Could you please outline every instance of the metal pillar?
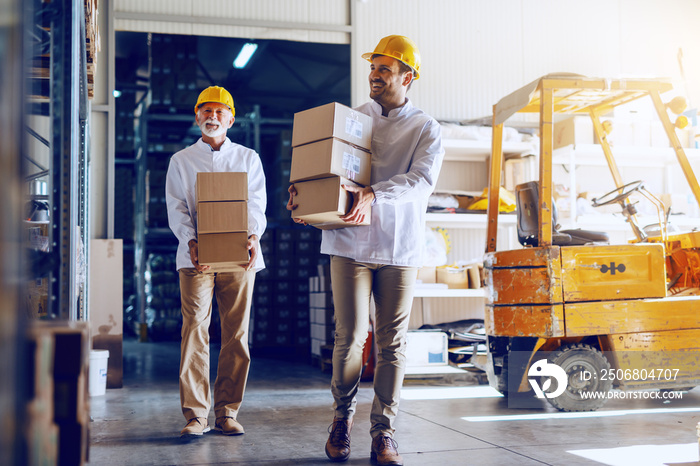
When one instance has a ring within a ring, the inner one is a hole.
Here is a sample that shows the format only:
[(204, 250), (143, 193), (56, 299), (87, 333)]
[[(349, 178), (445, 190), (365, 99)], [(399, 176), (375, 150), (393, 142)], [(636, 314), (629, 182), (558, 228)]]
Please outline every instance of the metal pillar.
[(82, 89), (86, 94), (84, 19), (83, 2), (69, 0), (62, 0), (51, 3), (51, 87), (50, 114), (52, 131), (51, 138), (51, 186), (52, 228), (50, 234), (51, 248), (60, 259), (58, 267), (51, 273), (48, 310), (50, 315), (60, 319), (77, 320), (81, 318), (78, 300), (80, 296), (76, 279), (78, 275), (78, 255), (80, 248), (80, 238), (84, 231), (85, 216), (81, 214), (81, 199), (85, 199), (86, 172), (80, 169), (85, 162), (86, 144), (87, 99), (81, 99), (81, 77), (83, 81)]

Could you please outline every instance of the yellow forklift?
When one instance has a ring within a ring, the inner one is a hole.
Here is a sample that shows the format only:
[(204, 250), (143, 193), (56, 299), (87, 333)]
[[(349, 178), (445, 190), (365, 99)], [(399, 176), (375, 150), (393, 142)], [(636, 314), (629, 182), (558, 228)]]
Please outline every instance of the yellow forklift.
[[(573, 75), (547, 75), (501, 99), (493, 108), (493, 136), (489, 186), (488, 225), (485, 264), (487, 293), (485, 323), (488, 351), (484, 366), (490, 385), (509, 397), (526, 393), (548, 400), (555, 408), (566, 411), (588, 411), (600, 408), (617, 387), (621, 391), (688, 390), (700, 384), (700, 232), (669, 233), (667, 209), (659, 199), (644, 188), (644, 181), (624, 182), (617, 167), (601, 117), (619, 106), (640, 98), (651, 98), (695, 199), (700, 203), (700, 188), (661, 96), (673, 87), (665, 80), (632, 80), (596, 79)], [(574, 229), (561, 231), (557, 225), (552, 182), (553, 122), (555, 115), (589, 115), (616, 187), (611, 192), (592, 201), (594, 206), (618, 204), (635, 237), (626, 244), (609, 244), (607, 233)], [(502, 138), (504, 122), (518, 112), (539, 113), (539, 180), (516, 186), (518, 238), (522, 248), (496, 252), (499, 197), (503, 166)], [(659, 219), (652, 228), (640, 226), (635, 202), (629, 199), (634, 192), (656, 205)], [(678, 98), (670, 106), (680, 114)]]

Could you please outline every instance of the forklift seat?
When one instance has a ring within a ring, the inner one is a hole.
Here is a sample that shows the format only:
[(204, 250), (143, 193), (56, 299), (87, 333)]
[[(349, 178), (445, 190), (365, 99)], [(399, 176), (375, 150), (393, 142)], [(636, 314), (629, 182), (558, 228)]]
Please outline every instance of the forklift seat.
[[(519, 242), (524, 246), (538, 247), (538, 215), (539, 197), (538, 182), (531, 181), (516, 186), (517, 231)], [(609, 243), (609, 235), (604, 232), (575, 229), (558, 231), (556, 204), (552, 201), (552, 244), (559, 246), (568, 246), (583, 245), (591, 243), (604, 244)]]

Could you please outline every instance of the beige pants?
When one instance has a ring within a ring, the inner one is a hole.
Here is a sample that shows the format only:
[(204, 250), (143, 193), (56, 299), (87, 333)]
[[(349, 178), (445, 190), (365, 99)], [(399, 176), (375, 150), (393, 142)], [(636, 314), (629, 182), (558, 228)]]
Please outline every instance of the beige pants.
[(211, 406), (211, 400), (209, 376), (210, 369), (209, 330), (212, 311), (212, 296), (216, 294), (221, 323), (221, 347), (214, 389), (215, 411), (216, 418), (227, 417), (236, 418), (243, 399), (250, 363), (250, 355), (248, 345), (248, 333), (251, 303), (255, 277), (255, 272), (199, 273), (193, 268), (184, 268), (179, 270), (183, 321), (182, 331), (180, 375), (180, 395), (182, 412), (187, 420), (197, 417), (208, 417)]
[(417, 268), (362, 263), (338, 256), (331, 256), (331, 276), (336, 324), (331, 390), (334, 397), (335, 417), (349, 420), (355, 413), (356, 399), (363, 363), (362, 352), (368, 333), (371, 295), (373, 294), (376, 306), (375, 339), (378, 351), (378, 358), (374, 374), (374, 390), (375, 394), (370, 417), (371, 423), (370, 434), (374, 437), (382, 433), (393, 434), (405, 369), (405, 355), (406, 337), (413, 297), (413, 289), (417, 274)]

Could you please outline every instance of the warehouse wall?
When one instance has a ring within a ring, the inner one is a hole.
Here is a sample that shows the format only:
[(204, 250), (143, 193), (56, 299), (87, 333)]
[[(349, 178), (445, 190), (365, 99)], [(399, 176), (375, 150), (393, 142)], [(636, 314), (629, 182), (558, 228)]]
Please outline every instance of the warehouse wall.
[[(371, 51), (381, 37), (390, 34), (402, 34), (412, 37), (419, 45), (423, 60), (420, 79), (408, 94), (416, 104), (438, 119), (460, 121), (489, 117), (493, 104), (512, 91), (544, 74), (555, 72), (570, 72), (603, 77), (671, 77), (679, 93), (687, 95), (695, 107), (700, 106), (700, 38), (697, 33), (697, 20), (700, 16), (700, 2), (695, 0), (591, 0), (584, 2), (569, 0), (383, 0), (218, 0), (206, 2), (191, 0), (105, 0), (100, 3), (102, 27), (102, 52), (98, 58), (98, 67), (108, 60), (109, 39), (106, 15), (111, 15), (115, 30), (121, 30), (274, 39), (351, 44), (353, 106), (366, 101), (368, 65), (359, 55)], [(98, 170), (92, 184), (96, 191), (108, 186), (109, 171), (103, 170), (104, 137), (99, 135), (109, 123), (106, 118), (95, 118), (93, 142), (100, 143), (93, 155), (93, 164)], [(92, 203), (93, 237), (103, 238), (111, 235), (106, 217), (109, 201), (96, 194)], [(111, 99), (107, 87), (108, 68), (97, 72), (95, 103), (107, 106)], [(678, 55), (681, 47), (686, 80), (681, 78)]]
[[(160, 33), (236, 37), (263, 39), (274, 39), (326, 43), (347, 43), (349, 39), (348, 29), (349, 19), (348, 0), (254, 0), (224, 0), (203, 2), (195, 0), (150, 0), (146, 2), (139, 0), (117, 0), (115, 4), (115, 29), (120, 30)], [(148, 15), (170, 15), (165, 22)]]
[(226, 0), (203, 2), (192, 0), (114, 0), (115, 30), (122, 30), (338, 43), (350, 42), (353, 49), (353, 103), (358, 104), (367, 99), (367, 64), (359, 57), (362, 52), (371, 51), (380, 38), (389, 34), (405, 34), (418, 42), (423, 58), (422, 77), (411, 93), (414, 100), (437, 119), (462, 120), (488, 116), (494, 103), (509, 92), (544, 74), (563, 71), (603, 77), (671, 77), (683, 89), (677, 54), (683, 48), (686, 77), (691, 84), (687, 91), (695, 105), (700, 104), (700, 64), (700, 38), (697, 33), (697, 19), (700, 15), (700, 2), (693, 0), (590, 0), (586, 2), (553, 0), (502, 0), (497, 2), (481, 0), (292, 0)]
[(555, 72), (569, 72), (602, 77), (669, 77), (676, 80), (676, 88), (683, 89), (677, 57), (679, 47), (683, 48), (687, 78), (694, 83), (687, 91), (695, 106), (700, 105), (700, 37), (697, 32), (697, 20), (700, 16), (700, 3), (695, 0), (591, 0), (584, 2), (569, 0), (504, 0), (496, 2), (477, 0), (369, 0), (355, 4), (353, 44), (353, 104), (367, 100), (367, 64), (359, 56), (362, 52), (371, 51), (380, 38), (389, 34), (402, 34), (413, 38), (419, 46), (423, 60), (421, 77), (409, 94), (419, 106), (438, 119), (453, 120), (474, 119), (490, 115), (492, 105), (505, 95), (540, 76)]

